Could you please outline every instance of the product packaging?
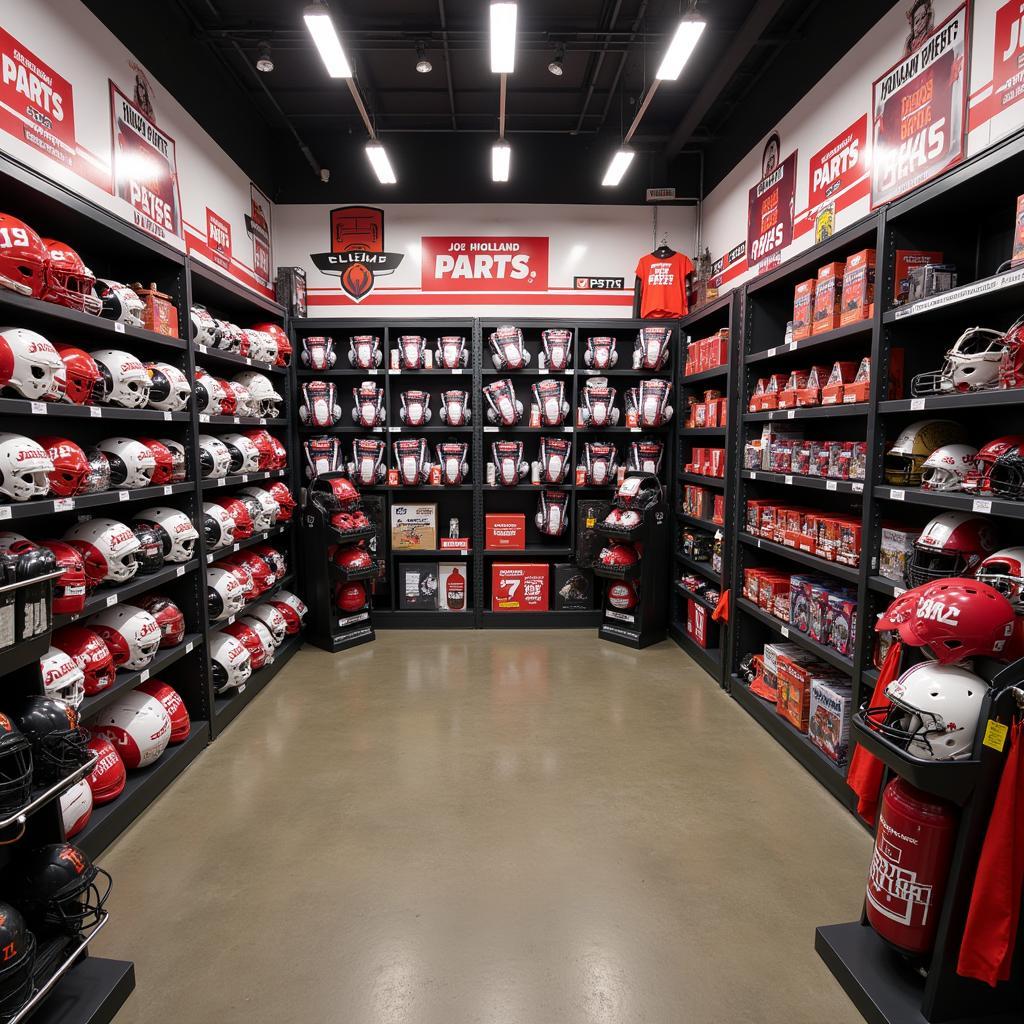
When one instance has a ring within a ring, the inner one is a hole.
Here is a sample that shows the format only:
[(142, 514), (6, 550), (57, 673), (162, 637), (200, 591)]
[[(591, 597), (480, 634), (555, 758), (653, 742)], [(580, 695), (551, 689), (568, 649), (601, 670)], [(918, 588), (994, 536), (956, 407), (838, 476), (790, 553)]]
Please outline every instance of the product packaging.
[(944, 254), (940, 251), (930, 251), (897, 249), (895, 254), (894, 285), (893, 290), (895, 306), (906, 302), (909, 291), (909, 278), (912, 269), (930, 264), (943, 264)]
[(815, 290), (812, 334), (818, 335), (840, 327), (842, 308), (843, 277), (845, 270), (845, 263), (833, 262), (819, 268)]
[(841, 325), (846, 325), (870, 318), (873, 314), (875, 279), (875, 249), (864, 249), (852, 255), (847, 261), (843, 279)]
[(526, 527), (526, 516), (522, 513), (486, 513), (485, 518), (485, 550), (521, 550), (525, 549)]
[(794, 309), (792, 325), (792, 341), (805, 340), (811, 336), (814, 312), (815, 291), (817, 283), (816, 279), (810, 279), (799, 283), (795, 286), (794, 301)]
[(816, 680), (811, 687), (808, 730), (809, 738), (831, 760), (841, 767), (845, 767), (847, 762), (852, 704), (852, 689), (835, 681)]
[(591, 610), (594, 606), (594, 583), (592, 571), (567, 563), (555, 563), (552, 568), (553, 574), (554, 610)]
[(436, 610), (438, 606), (438, 564), (426, 561), (398, 562), (398, 586), (399, 608), (403, 610)]
[(508, 563), (494, 562), (492, 566), (491, 581), (491, 610), (501, 612), (549, 611), (549, 563), (530, 563), (526, 562)]
[(439, 563), (438, 568), (438, 606), (439, 610), (458, 612), (468, 611), (467, 591), (469, 586), (468, 579), (469, 574), (466, 562), (457, 562), (453, 563)]
[(438, 546), (437, 539), (437, 505), (432, 503), (428, 504), (407, 504), (395, 503), (391, 510), (391, 541), (393, 550), (436, 550)]

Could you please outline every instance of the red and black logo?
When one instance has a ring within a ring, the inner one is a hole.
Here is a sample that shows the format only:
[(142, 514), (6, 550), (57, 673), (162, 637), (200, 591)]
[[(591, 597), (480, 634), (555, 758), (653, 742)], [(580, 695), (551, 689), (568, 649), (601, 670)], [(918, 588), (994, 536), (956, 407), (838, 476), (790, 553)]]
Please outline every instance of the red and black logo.
[(358, 205), (332, 209), (330, 216), (331, 252), (310, 254), (314, 265), (324, 274), (339, 276), (342, 289), (357, 303), (373, 290), (376, 277), (393, 273), (404, 259), (404, 253), (389, 253), (384, 250), (383, 210)]

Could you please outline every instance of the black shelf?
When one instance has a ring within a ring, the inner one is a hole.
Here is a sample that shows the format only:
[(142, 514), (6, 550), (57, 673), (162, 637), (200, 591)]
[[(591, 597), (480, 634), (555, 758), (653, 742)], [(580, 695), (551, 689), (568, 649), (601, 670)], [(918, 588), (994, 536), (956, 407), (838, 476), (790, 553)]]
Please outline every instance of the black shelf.
[(982, 316), (993, 310), (1001, 311), (1008, 306), (1019, 307), (1024, 289), (1024, 268), (1018, 267), (1001, 274), (992, 275), (918, 301), (893, 308), (883, 313), (882, 322), (887, 326), (908, 321), (932, 323), (947, 319), (953, 314), (967, 312)]
[(714, 570), (710, 561), (706, 562), (699, 562), (688, 557), (678, 552), (674, 552), (674, 556), (677, 563), (718, 583), (721, 584), (721, 574)]
[(232, 367), (240, 371), (251, 369), (261, 373), (284, 375), (288, 373), (287, 367), (279, 367), (274, 364), (254, 360), (250, 357), (212, 347), (197, 342), (193, 346), (198, 364), (205, 367), (207, 363), (216, 363), (226, 367)]
[(806, 353), (810, 352), (816, 354), (841, 346), (853, 339), (870, 341), (873, 328), (873, 320), (863, 320), (798, 342), (786, 343), (746, 355), (745, 362), (749, 365), (757, 365), (762, 363), (786, 360), (790, 362), (801, 360)]
[(692, 526), (705, 529), (713, 533), (724, 529), (724, 523), (718, 523), (712, 520), (707, 520), (678, 511), (675, 514), (676, 519)]
[(692, 374), (684, 374), (681, 378), (681, 384), (684, 386), (721, 378), (729, 375), (729, 367), (727, 363), (719, 366)]
[[(303, 366), (299, 363), (296, 370), (297, 377), (301, 379), (311, 379), (369, 377), (387, 376), (389, 372), (386, 368), (358, 369), (346, 367), (336, 367), (326, 370), (314, 370)], [(471, 375), (471, 371), (466, 371), (466, 375)]]
[[(545, 427), (539, 426), (535, 427), (527, 425), (508, 426), (487, 424), (483, 428), (484, 434), (523, 434), (540, 435), (546, 433), (561, 433), (568, 434), (573, 432), (574, 428), (570, 425), (563, 425)], [(580, 433), (591, 429), (595, 432), (611, 432), (629, 428), (608, 427), (604, 428), (577, 428)]]
[(977, 497), (964, 493), (941, 491), (927, 491), (920, 488), (897, 488), (888, 485), (874, 487), (874, 494), (879, 499), (925, 506), (937, 509), (970, 512), (974, 511), (1009, 518), (1019, 519), (1024, 518), (1024, 503), (995, 498)]
[(470, 484), (448, 485), (438, 485), (422, 484), (408, 485), (401, 484), (392, 487), (384, 486), (372, 488), (359, 487), (361, 491), (380, 492), (387, 492), (393, 494), (401, 494), (405, 492), (427, 491), (434, 492), (466, 492), (474, 490), (474, 485)]
[(673, 585), (677, 595), (684, 599), (691, 600), (713, 612), (717, 608), (717, 603), (709, 601), (705, 598), (685, 588), (676, 580)]
[(61, 402), (35, 402), (24, 399), (0, 398), (0, 416), (42, 416), (55, 419), (91, 419), (128, 420), (134, 422), (166, 422), (185, 423), (190, 422), (191, 417), (189, 412), (168, 412), (152, 409), (131, 409), (107, 405), (82, 406)]
[[(255, 319), (258, 312), (280, 321), (286, 312), (283, 306), (238, 283), (231, 278), (191, 257), (189, 265), (193, 297), (193, 301), (211, 306), (214, 310), (227, 313), (234, 317), (247, 315)], [(244, 329), (249, 323), (239, 323)]]
[(748, 533), (739, 533), (738, 540), (747, 546), (756, 548), (807, 567), (849, 582), (857, 583), (860, 578), (860, 569), (828, 560), (792, 547), (757, 537)]
[[(573, 554), (572, 547), (539, 545), (528, 545), (523, 549), (484, 549), (482, 553), (485, 558), (512, 558), (535, 557), (569, 557)], [(505, 613), (497, 613), (502, 615), (519, 613)]]
[(243, 709), (266, 687), (301, 647), (303, 642), (301, 636), (288, 637), (277, 651), (273, 662), (252, 673), (247, 681), (243, 690), (226, 697), (215, 697), (214, 703), (215, 731), (217, 735), (240, 714)]
[(830, 478), (816, 477), (800, 474), (782, 474), (762, 471), (743, 470), (740, 475), (742, 479), (813, 489), (845, 493), (862, 494), (865, 486), (864, 481), (836, 480)]
[(210, 426), (276, 427), (286, 427), (290, 421), (286, 418), (246, 417), (223, 415), (210, 415), (203, 423)]
[(698, 666), (718, 681), (721, 674), (721, 650), (717, 648), (703, 648), (686, 634), (684, 626), (673, 621), (669, 626), (668, 635)]
[(684, 438), (691, 437), (707, 437), (724, 438), (728, 429), (724, 427), (715, 427), (693, 428), (684, 426), (680, 430), (680, 436)]
[(968, 408), (988, 408), (994, 406), (1018, 406), (1024, 403), (1024, 388), (990, 390), (902, 399), (885, 400), (878, 402), (878, 411), (883, 414), (913, 412), (947, 411)]
[(400, 549), (390, 548), (391, 556), (397, 558), (424, 558), (441, 560), (447, 558), (470, 558), (474, 554), (473, 549), (464, 550), (460, 549), (449, 550), (443, 549)]
[(261, 482), (282, 479), (288, 476), (288, 470), (276, 470), (274, 471), (264, 471), (245, 474), (233, 475), (219, 479), (205, 479), (201, 481), (201, 488), (203, 492), (236, 486), (261, 483)]
[(695, 484), (722, 489), (726, 488), (726, 481), (724, 477), (708, 476), (700, 474), (681, 472), (677, 474), (677, 479), (682, 482)]
[(132, 962), (102, 958), (89, 955), (75, 964), (54, 987), (31, 1017), (33, 1024), (110, 1024), (135, 988), (134, 966)]
[[(133, 505), (142, 502), (159, 502), (167, 496), (195, 493), (195, 482), (184, 482), (176, 484), (142, 488), (129, 491), (108, 491), (69, 498), (37, 500), (0, 506), (0, 519), (22, 520), (50, 516), (57, 513), (89, 509), (102, 509), (102, 513), (117, 518), (115, 514), (121, 505)], [(9, 514), (5, 513), (4, 509), (9, 509)]]
[(382, 435), (389, 432), (389, 428), (385, 426), (365, 427), (357, 424), (348, 423), (344, 424), (338, 424), (328, 427), (317, 427), (310, 424), (298, 424), (299, 434), (306, 435), (356, 434), (377, 435)]
[(515, 491), (531, 491), (539, 494), (542, 490), (555, 490), (572, 489), (574, 484), (567, 482), (554, 484), (538, 483), (536, 484), (526, 482), (513, 485), (489, 484), (482, 485), (482, 490), (487, 493)]
[(268, 601), (281, 590), (292, 585), (294, 581), (294, 573), (289, 571), (285, 576), (258, 596), (245, 603), (237, 612), (221, 620), (211, 621), (211, 632), (220, 630), (248, 614), (257, 605)]
[(907, 588), (906, 584), (901, 584), (880, 575), (873, 575), (868, 577), (867, 582), (868, 589), (878, 593), (886, 594), (891, 597), (895, 597), (904, 592)]
[(470, 426), (460, 426), (432, 425), (416, 427), (403, 425), (388, 427), (390, 434), (407, 434), (411, 435), (426, 434), (472, 434), (474, 428)]
[(75, 844), (84, 850), (94, 860), (144, 812), (155, 800), (184, 770), (207, 745), (210, 732), (210, 722), (192, 720), (188, 738), (180, 744), (168, 747), (162, 756), (149, 767), (128, 772), (127, 784), (121, 795), (110, 803), (95, 808), (86, 827), (75, 839)]
[(81, 619), (111, 606), (129, 601), (132, 597), (147, 592), (195, 571), (199, 564), (198, 559), (193, 559), (186, 563), (178, 564), (167, 564), (162, 570), (144, 575), (138, 574), (120, 587), (102, 587), (86, 598), (83, 611), (75, 615), (54, 615), (54, 624), (56, 628)]
[(231, 554), (282, 535), (286, 532), (291, 524), (287, 523), (255, 534), (251, 537), (217, 549), (207, 552), (206, 557), (207, 565), (212, 563)]
[(804, 648), (822, 660), (836, 668), (852, 676), (853, 672), (853, 660), (838, 653), (835, 649), (814, 640), (794, 626), (788, 624), (759, 608), (745, 598), (738, 598), (735, 602), (736, 607), (775, 631), (785, 638)]
[(757, 422), (863, 416), (867, 417), (869, 409), (869, 403), (865, 402), (829, 405), (805, 406), (792, 409), (781, 409), (758, 412), (748, 412), (743, 414), (743, 422)]
[[(655, 427), (608, 426), (604, 427), (575, 427), (575, 432), (579, 434), (597, 435), (608, 434), (632, 434), (637, 435), (664, 432), (674, 425), (674, 420)], [(554, 428), (535, 428), (539, 433), (546, 429), (550, 430)], [(566, 432), (572, 429), (568, 428)]]

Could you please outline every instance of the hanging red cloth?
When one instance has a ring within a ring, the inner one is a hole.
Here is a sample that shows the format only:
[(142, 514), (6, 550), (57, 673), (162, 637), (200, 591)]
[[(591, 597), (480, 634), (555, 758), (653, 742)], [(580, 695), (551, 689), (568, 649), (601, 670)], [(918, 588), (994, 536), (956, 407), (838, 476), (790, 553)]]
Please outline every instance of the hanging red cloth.
[[(857, 743), (854, 748), (847, 776), (847, 783), (858, 796), (857, 813), (869, 824), (875, 824), (884, 765), (872, 754)], [(879, 673), (869, 707), (887, 707), (890, 703), (885, 694), (885, 688), (898, 674), (903, 644), (894, 640), (888, 651)]]
[(1024, 887), (1024, 725), (1017, 723), (1011, 729), (1010, 746), (983, 844), (957, 966), (957, 974), (979, 980), (993, 986), (1010, 978)]
[(728, 623), (729, 619), (729, 606), (730, 590), (723, 591), (715, 608), (712, 613), (712, 620), (723, 623)]

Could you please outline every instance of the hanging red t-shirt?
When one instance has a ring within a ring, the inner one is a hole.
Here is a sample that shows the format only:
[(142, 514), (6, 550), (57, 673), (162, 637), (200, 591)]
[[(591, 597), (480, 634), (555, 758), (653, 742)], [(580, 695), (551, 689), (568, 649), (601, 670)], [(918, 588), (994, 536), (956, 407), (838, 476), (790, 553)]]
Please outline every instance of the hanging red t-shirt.
[(640, 317), (645, 318), (665, 319), (685, 316), (688, 311), (688, 300), (686, 290), (686, 278), (695, 270), (692, 261), (682, 253), (677, 252), (664, 260), (651, 253), (645, 254), (638, 262), (635, 273), (642, 283)]

